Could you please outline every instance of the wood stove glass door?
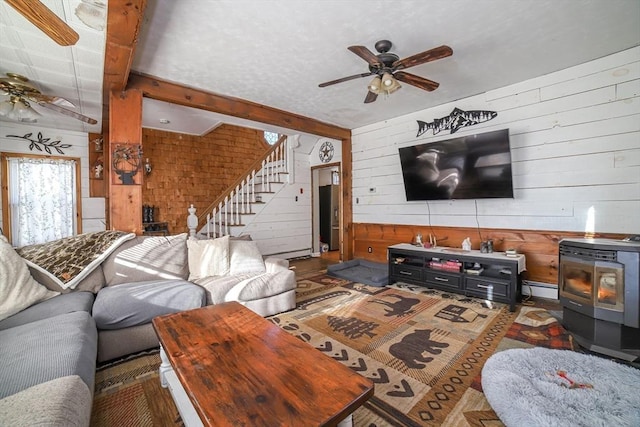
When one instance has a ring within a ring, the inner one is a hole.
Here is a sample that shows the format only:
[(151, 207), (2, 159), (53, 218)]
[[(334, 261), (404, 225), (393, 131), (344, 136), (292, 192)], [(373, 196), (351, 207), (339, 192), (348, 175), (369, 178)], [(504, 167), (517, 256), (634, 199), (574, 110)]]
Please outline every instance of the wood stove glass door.
[(559, 287), (561, 296), (593, 306), (593, 282), (595, 262), (567, 257), (563, 257), (561, 261), (560, 270), (560, 285)]
[(622, 312), (624, 311), (624, 271), (622, 266), (616, 263), (597, 261), (595, 267), (596, 301), (596, 306), (599, 307)]

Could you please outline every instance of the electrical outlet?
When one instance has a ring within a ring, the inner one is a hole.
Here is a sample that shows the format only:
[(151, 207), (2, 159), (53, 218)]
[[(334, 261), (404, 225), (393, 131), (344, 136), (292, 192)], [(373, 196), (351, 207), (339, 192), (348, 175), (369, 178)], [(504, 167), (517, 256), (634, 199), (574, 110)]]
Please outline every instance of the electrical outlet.
[(368, 247), (368, 253), (372, 253), (372, 247)]

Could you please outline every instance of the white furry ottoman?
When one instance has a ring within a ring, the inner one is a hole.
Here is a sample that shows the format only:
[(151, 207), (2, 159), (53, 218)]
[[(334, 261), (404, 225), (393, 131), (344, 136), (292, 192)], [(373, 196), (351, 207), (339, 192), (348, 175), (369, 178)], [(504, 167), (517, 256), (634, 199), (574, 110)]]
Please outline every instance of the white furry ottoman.
[(482, 388), (488, 401), (498, 416), (507, 427), (514, 426), (640, 426), (640, 370), (602, 358), (566, 350), (554, 350), (542, 348), (504, 350), (488, 358), (482, 371)]

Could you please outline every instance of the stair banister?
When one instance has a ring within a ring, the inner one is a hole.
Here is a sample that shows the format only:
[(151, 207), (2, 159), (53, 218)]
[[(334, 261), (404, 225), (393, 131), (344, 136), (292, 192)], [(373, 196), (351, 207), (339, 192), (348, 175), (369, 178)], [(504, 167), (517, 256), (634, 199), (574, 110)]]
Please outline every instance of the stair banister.
[(189, 234), (190, 238), (195, 238), (198, 224), (198, 219), (196, 215), (195, 216), (196, 209), (193, 205), (192, 203), (188, 209), (189, 214), (187, 218), (187, 226), (189, 230)]
[[(258, 159), (247, 169), (247, 173), (243, 174), (234, 182), (213, 202), (201, 213), (197, 216), (198, 222), (197, 230), (204, 226), (204, 221), (207, 221), (207, 233), (210, 233), (209, 222), (214, 221), (213, 232), (215, 236), (219, 235), (228, 234), (229, 230), (228, 212), (227, 205), (229, 202), (229, 196), (233, 193), (235, 189), (245, 181), (250, 179), (250, 185), (247, 186), (250, 193), (248, 199), (250, 204), (255, 202), (255, 179), (259, 173), (262, 180), (261, 188), (265, 191), (270, 191), (265, 189), (264, 167), (267, 163), (267, 159), (279, 159), (285, 164), (286, 158), (277, 157), (278, 152), (284, 154), (287, 150), (283, 148), (287, 140), (286, 135), (283, 135), (262, 157)], [(219, 230), (216, 230), (216, 223), (219, 224)], [(219, 221), (215, 220), (218, 212)]]
[(256, 172), (254, 169), (251, 174), (250, 194), (251, 198), (251, 202), (255, 203), (256, 202), (255, 195), (255, 182)]

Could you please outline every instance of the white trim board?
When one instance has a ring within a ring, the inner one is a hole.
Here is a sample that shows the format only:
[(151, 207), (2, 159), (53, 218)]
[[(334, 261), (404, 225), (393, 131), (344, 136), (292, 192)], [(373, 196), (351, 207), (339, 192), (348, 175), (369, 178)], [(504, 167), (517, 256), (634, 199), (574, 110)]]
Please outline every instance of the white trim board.
[(530, 296), (536, 297), (555, 300), (559, 300), (558, 290), (557, 286), (551, 285), (545, 283), (525, 280), (522, 284), (522, 292), (523, 296)]

